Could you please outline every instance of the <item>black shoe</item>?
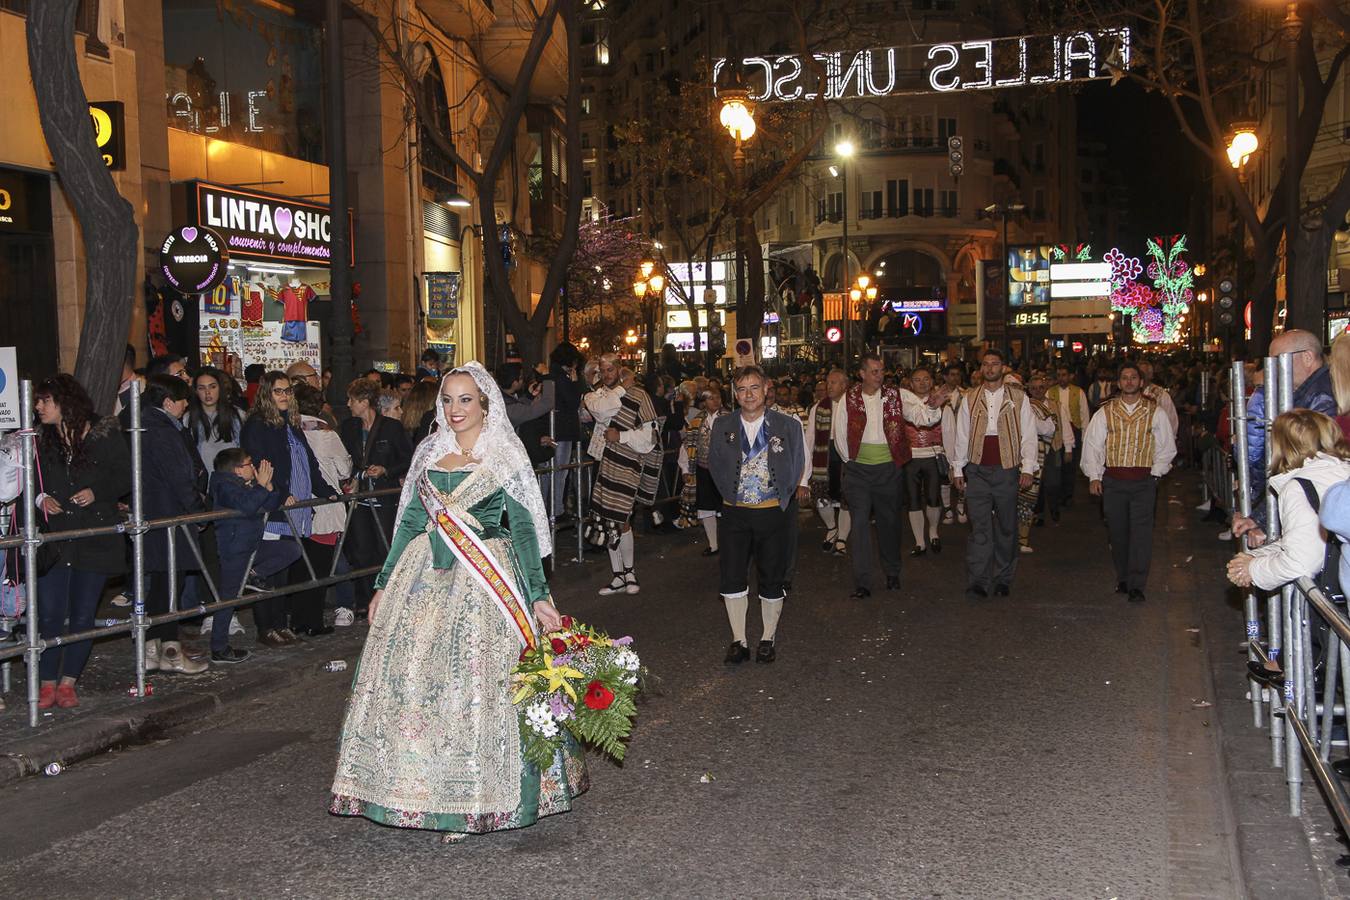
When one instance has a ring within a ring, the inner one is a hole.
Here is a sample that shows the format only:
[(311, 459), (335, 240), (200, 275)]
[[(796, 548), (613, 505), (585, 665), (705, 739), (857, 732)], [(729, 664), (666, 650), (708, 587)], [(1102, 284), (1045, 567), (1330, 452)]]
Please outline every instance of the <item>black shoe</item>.
[(1144, 602), (1146, 599), (1144, 592), (1139, 589), (1131, 589), (1128, 594), (1128, 602)]
[(899, 576), (893, 575), (888, 575), (886, 578), (886, 590), (898, 590), (900, 587), (900, 580)]
[(994, 595), (1000, 597), (1008, 597), (1010, 594), (1010, 587), (1006, 584), (999, 584), (994, 587)]
[(871, 592), (868, 588), (862, 587), (857, 587), (849, 596), (850, 599), (858, 601), (865, 600), (871, 596)]
[(940, 554), (942, 547), (941, 540), (935, 537), (930, 540), (929, 547), (934, 554)]
[(757, 648), (756, 659), (756, 663), (772, 663), (776, 658), (775, 642), (767, 640), (761, 640)]
[(1281, 669), (1267, 669), (1263, 663), (1257, 660), (1247, 662), (1247, 667), (1250, 677), (1263, 684), (1278, 689), (1282, 689), (1284, 684), (1284, 674)]
[(911, 549), (910, 554), (913, 557), (919, 557), (924, 556), (927, 552), (927, 548), (925, 547), (916, 546)]
[(987, 598), (989, 595), (987, 590), (983, 586), (973, 585), (967, 588), (967, 593), (978, 598)]
[(750, 658), (750, 652), (747, 646), (737, 641), (733, 641), (730, 646), (723, 662), (728, 665), (738, 665), (746, 661)]
[(211, 662), (230, 664), (243, 662), (251, 657), (251, 652), (241, 649), (228, 647), (223, 651), (212, 651), (211, 656)]
[(717, 549), (713, 549), (709, 547), (703, 549), (700, 554), (704, 557), (710, 557), (717, 556), (719, 552)]
[(300, 632), (309, 637), (316, 637), (328, 635), (334, 633), (335, 627), (326, 625), (315, 628), (304, 629)]
[(1037, 516), (1033, 523), (1034, 527), (1044, 527), (1045, 523), (1045, 520), (1043, 516)]
[(1331, 763), (1331, 768), (1335, 771), (1337, 775), (1343, 779), (1350, 779), (1350, 759), (1342, 759)]

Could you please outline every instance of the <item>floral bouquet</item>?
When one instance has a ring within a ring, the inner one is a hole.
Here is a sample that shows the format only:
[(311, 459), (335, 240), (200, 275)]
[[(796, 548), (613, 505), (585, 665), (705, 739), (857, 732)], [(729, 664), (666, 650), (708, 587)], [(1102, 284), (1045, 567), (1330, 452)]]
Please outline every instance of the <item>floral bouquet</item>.
[(562, 746), (564, 728), (580, 742), (622, 762), (636, 709), (634, 702), (643, 672), (640, 659), (631, 647), (632, 637), (612, 638), (598, 630), (563, 615), (561, 629), (543, 637), (534, 648), (523, 651), (512, 673), (513, 703), (519, 707), (525, 759), (543, 771), (549, 769)]

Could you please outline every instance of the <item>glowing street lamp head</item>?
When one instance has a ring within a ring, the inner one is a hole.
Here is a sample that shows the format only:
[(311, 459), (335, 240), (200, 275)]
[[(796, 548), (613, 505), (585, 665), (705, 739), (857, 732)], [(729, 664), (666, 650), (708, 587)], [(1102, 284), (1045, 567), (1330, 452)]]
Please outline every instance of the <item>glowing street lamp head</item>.
[(858, 287), (865, 291), (871, 283), (871, 277), (864, 273), (859, 275), (857, 278), (857, 283)]
[(865, 293), (868, 301), (874, 301), (878, 295), (878, 288), (875, 286), (871, 286), (865, 289)]
[(757, 129), (747, 91), (738, 89), (727, 89), (720, 92), (721, 106), (719, 118), (721, 124), (737, 141), (749, 140), (755, 133)]
[(1226, 151), (1231, 166), (1235, 169), (1239, 169), (1246, 165), (1252, 155), (1259, 148), (1259, 139), (1255, 130), (1255, 125), (1248, 123), (1234, 125), (1228, 141)]
[(665, 277), (659, 273), (653, 275), (648, 279), (648, 283), (651, 290), (656, 293), (662, 292), (665, 285)]
[(855, 155), (856, 149), (852, 141), (846, 139), (838, 142), (835, 146), (835, 154), (841, 158), (848, 159)]
[(639, 265), (640, 276), (643, 280), (650, 278), (655, 267), (655, 263), (650, 260), (643, 260)]
[(638, 299), (642, 299), (645, 295), (649, 286), (645, 280), (637, 280), (632, 286), (633, 293)]
[(863, 291), (856, 287), (850, 290), (849, 295), (850, 298), (855, 304), (863, 298)]

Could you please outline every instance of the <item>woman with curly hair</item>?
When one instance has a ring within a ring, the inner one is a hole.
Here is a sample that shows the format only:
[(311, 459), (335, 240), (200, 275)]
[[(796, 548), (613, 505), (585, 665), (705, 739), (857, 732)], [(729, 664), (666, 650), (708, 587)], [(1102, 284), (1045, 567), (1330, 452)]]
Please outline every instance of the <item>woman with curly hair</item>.
[[(116, 503), (131, 489), (131, 463), (128, 449), (115, 417), (98, 417), (84, 388), (69, 374), (59, 374), (40, 383), (35, 391), (35, 408), (40, 424), (38, 442), (39, 480), (39, 527), (46, 533), (107, 526), (121, 521)], [(125, 571), (123, 537), (111, 534), (50, 545), (39, 559), (39, 568), (48, 567), (39, 576), (37, 609), (40, 635), (46, 640), (93, 628), (96, 611), (108, 578)], [(75, 686), (91, 653), (92, 642), (87, 640), (45, 650), (39, 661), (39, 708), (79, 706)]]
[(428, 433), (435, 419), (435, 408), (438, 391), (437, 384), (430, 382), (419, 382), (412, 388), (407, 397), (403, 400), (401, 422), (415, 448)]

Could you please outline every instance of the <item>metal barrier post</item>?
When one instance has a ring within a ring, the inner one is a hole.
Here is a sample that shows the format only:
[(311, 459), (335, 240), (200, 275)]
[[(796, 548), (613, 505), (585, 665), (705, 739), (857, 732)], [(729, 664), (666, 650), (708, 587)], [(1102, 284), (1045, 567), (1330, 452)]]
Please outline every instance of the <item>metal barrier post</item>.
[[(1250, 471), (1247, 464), (1248, 456), (1245, 368), (1243, 361), (1233, 361), (1231, 375), (1230, 422), (1238, 464), (1238, 513), (1244, 517), (1250, 517), (1252, 510), (1251, 484)], [(1261, 625), (1257, 596), (1254, 590), (1247, 590), (1243, 598), (1249, 661), (1254, 661), (1257, 657), (1256, 649), (1252, 644), (1260, 639)], [(1249, 677), (1248, 683), (1251, 700), (1254, 726), (1261, 727), (1263, 723), (1263, 707), (1264, 686)], [(1243, 544), (1245, 550), (1247, 541), (1244, 537)]]
[[(1263, 465), (1264, 472), (1269, 472), (1272, 451), (1270, 436), (1271, 425), (1278, 413), (1276, 408), (1279, 401), (1277, 360), (1267, 357), (1263, 363), (1264, 421), (1260, 424), (1265, 434)], [(1283, 611), (1285, 607), (1281, 593), (1272, 593), (1267, 598), (1267, 645), (1270, 660), (1283, 665), (1281, 658), (1285, 631)], [(1271, 723), (1272, 765), (1279, 768), (1285, 763), (1284, 719), (1279, 715), (1283, 701), (1278, 692), (1273, 690), (1269, 691)], [(1267, 513), (1269, 539), (1273, 540), (1279, 537), (1278, 511), (1274, 496), (1267, 490), (1264, 497)]]
[[(1291, 715), (1302, 721), (1306, 720), (1305, 711), (1308, 698), (1306, 681), (1308, 664), (1305, 655), (1306, 644), (1304, 604), (1300, 594), (1291, 584), (1281, 590), (1284, 647), (1286, 651), (1284, 700), (1286, 723)], [(1297, 741), (1287, 740), (1285, 751), (1285, 769), (1291, 815), (1299, 815), (1301, 811), (1302, 777), (1301, 748)], [(1292, 354), (1285, 353), (1275, 361), (1278, 374), (1275, 391), (1267, 391), (1268, 406), (1273, 394), (1278, 397), (1278, 414), (1293, 408)], [(1273, 527), (1278, 519), (1278, 509), (1272, 511), (1271, 522)], [(1267, 449), (1271, 446), (1274, 428), (1267, 436)], [(1276, 506), (1274, 493), (1268, 491), (1272, 508)]]
[(573, 455), (575, 467), (573, 473), (575, 500), (576, 534), (577, 542), (577, 562), (584, 562), (584, 544), (585, 518), (583, 514), (583, 483), (585, 470), (582, 466), (583, 441), (579, 439), (574, 444)]
[(37, 452), (33, 405), (33, 389), (31, 381), (25, 379), (21, 384), (20, 405), (23, 488), (19, 503), (27, 504), (24, 525), (25, 592), (27, 601), (26, 620), (26, 671), (30, 727), (36, 727), (39, 719), (38, 707), (40, 683), (39, 665), (42, 649), (39, 632), (37, 555), (40, 539), (37, 523), (35, 468)]
[(129, 394), (130, 436), (132, 475), (131, 513), (133, 626), (133, 641), (135, 661), (136, 696), (143, 699), (146, 694), (145, 650), (147, 629), (145, 610), (145, 555), (144, 551), (145, 523), (143, 504), (142, 440), (143, 428), (141, 422), (141, 393), (134, 384)]
[(558, 531), (557, 526), (558, 512), (555, 501), (556, 493), (555, 488), (557, 476), (556, 409), (549, 411), (548, 433), (552, 443), (553, 457), (549, 464), (548, 487), (548, 495), (546, 502), (550, 525), (551, 543), (556, 553)]

